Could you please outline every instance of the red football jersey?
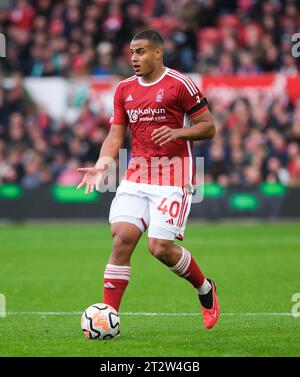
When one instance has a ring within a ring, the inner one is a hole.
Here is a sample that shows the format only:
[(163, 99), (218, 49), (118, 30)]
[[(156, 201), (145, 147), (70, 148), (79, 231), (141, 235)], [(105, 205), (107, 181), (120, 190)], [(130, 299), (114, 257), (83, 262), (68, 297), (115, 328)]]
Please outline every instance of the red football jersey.
[(132, 158), (129, 164), (128, 169), (124, 178), (139, 183), (183, 186), (187, 184), (192, 184), (193, 171), (192, 142), (180, 139), (167, 143), (161, 147), (155, 144), (151, 139), (152, 130), (165, 126), (172, 128), (178, 128), (189, 127), (193, 118), (208, 109), (207, 102), (193, 81), (188, 77), (174, 70), (167, 68), (157, 81), (150, 83), (145, 83), (141, 77), (133, 76), (120, 82), (116, 89), (114, 97), (114, 110), (111, 123), (115, 125), (125, 126), (129, 125), (132, 133)]

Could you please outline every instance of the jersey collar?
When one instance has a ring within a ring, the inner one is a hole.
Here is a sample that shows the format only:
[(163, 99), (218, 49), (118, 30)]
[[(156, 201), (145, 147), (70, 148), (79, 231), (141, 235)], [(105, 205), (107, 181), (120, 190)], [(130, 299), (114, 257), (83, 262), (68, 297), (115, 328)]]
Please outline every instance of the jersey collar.
[(143, 81), (142, 77), (138, 77), (138, 81), (140, 85), (145, 86), (151, 86), (156, 84), (162, 80), (165, 76), (169, 70), (170, 69), (166, 67), (164, 72), (163, 73), (156, 81), (148, 83), (143, 82)]

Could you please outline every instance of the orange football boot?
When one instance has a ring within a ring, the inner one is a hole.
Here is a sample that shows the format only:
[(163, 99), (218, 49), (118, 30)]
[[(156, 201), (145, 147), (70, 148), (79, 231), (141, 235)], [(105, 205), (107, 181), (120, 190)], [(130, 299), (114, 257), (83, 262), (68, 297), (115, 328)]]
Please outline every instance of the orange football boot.
[(212, 287), (211, 291), (208, 293), (212, 293), (212, 308), (208, 308), (204, 307), (201, 303), (201, 307), (203, 315), (204, 325), (207, 329), (211, 329), (217, 322), (219, 318), (220, 314), (220, 310), (216, 293), (216, 286), (215, 282), (209, 279), (207, 279), (211, 285)]

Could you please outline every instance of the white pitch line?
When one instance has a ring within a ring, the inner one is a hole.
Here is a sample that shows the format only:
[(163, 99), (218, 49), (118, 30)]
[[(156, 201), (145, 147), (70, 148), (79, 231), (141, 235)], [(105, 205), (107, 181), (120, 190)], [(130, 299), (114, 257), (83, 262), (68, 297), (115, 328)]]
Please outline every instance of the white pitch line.
[[(186, 316), (198, 316), (201, 314), (200, 312), (196, 313), (166, 313), (160, 312), (162, 313), (156, 312), (121, 312), (120, 315), (127, 316), (179, 316), (177, 317)], [(259, 312), (255, 313), (247, 312), (225, 312), (220, 315), (223, 316), (293, 316), (293, 314), (288, 312)], [(7, 316), (22, 315), (38, 315), (47, 316), (45, 315), (53, 316), (58, 315), (56, 316), (63, 315), (82, 315), (82, 312), (34, 312), (27, 311), (23, 312), (6, 312)]]

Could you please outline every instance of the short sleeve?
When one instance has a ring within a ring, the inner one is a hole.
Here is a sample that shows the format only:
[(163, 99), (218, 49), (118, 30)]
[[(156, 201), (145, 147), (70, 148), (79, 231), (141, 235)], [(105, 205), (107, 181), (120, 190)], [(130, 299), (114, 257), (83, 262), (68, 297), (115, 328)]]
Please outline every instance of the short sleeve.
[(179, 96), (181, 103), (181, 105), (185, 113), (192, 119), (208, 109), (208, 103), (206, 98), (202, 94), (198, 88), (195, 84), (190, 78), (186, 77), (186, 79), (181, 83), (179, 91)]
[(118, 125), (122, 125), (126, 126), (128, 122), (127, 114), (126, 113), (124, 108), (122, 92), (122, 88), (118, 85), (115, 91), (113, 105), (114, 103), (113, 109), (113, 113), (111, 117), (110, 122), (112, 124)]

